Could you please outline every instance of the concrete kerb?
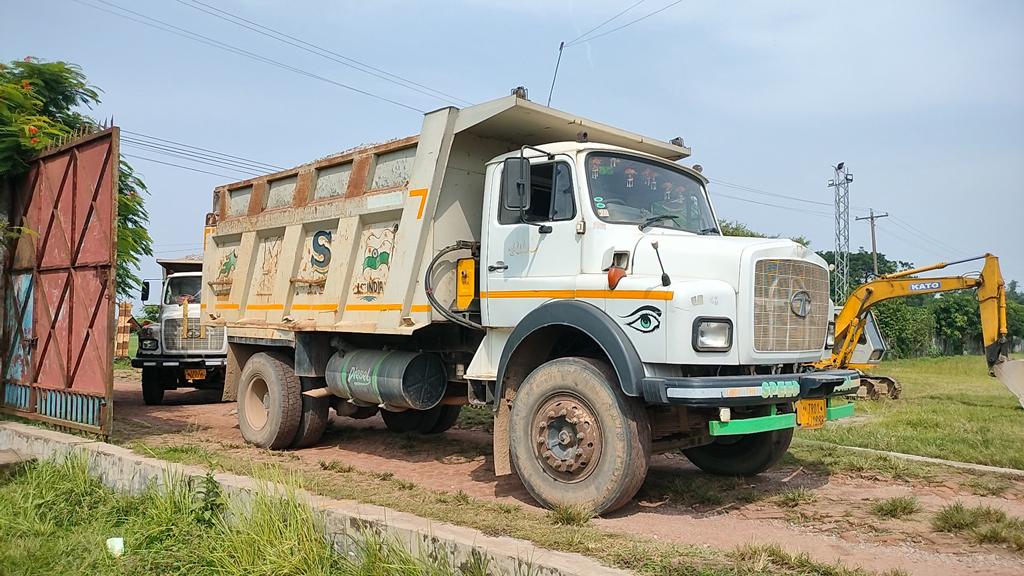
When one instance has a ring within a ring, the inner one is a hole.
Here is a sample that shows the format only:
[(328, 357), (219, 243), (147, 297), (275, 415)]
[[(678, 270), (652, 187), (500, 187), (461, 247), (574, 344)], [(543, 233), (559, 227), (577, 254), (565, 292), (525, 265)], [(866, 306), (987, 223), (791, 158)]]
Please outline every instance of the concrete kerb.
[[(447, 552), (454, 566), (460, 566), (486, 555), (492, 574), (529, 574), (545, 576), (626, 576), (627, 572), (607, 567), (586, 556), (544, 549), (526, 541), (505, 537), (492, 537), (474, 529), (437, 522), (378, 506), (331, 499), (302, 490), (231, 474), (214, 474), (226, 498), (244, 508), (256, 493), (288, 493), (306, 503), (322, 517), (328, 535), (339, 550), (347, 549), (353, 537), (368, 529), (395, 539), (412, 551)], [(0, 422), (0, 449), (12, 449), (23, 455), (49, 460), (59, 460), (76, 453), (85, 454), (90, 471), (107, 487), (118, 492), (136, 494), (151, 486), (164, 486), (168, 479), (176, 477), (200, 479), (208, 473), (204, 468), (172, 463), (140, 455), (122, 447), (15, 422)]]

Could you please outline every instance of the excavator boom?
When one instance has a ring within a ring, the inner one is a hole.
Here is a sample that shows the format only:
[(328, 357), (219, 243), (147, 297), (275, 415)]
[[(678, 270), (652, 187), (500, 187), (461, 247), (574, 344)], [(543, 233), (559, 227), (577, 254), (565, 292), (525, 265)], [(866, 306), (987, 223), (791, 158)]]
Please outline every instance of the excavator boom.
[[(1005, 285), (996, 255), (986, 254), (980, 257), (951, 262), (945, 262), (886, 275), (856, 288), (836, 317), (834, 346), (832, 356), (817, 363), (816, 368), (826, 369), (851, 367), (851, 359), (865, 328), (870, 309), (880, 302), (913, 295), (939, 293), (970, 289), (977, 289), (985, 355), (990, 371), (1014, 393), (1024, 408), (1024, 361), (1011, 361), (1009, 340), (1007, 330)], [(942, 269), (952, 265), (982, 259), (985, 263), (979, 276), (918, 277), (922, 273)]]

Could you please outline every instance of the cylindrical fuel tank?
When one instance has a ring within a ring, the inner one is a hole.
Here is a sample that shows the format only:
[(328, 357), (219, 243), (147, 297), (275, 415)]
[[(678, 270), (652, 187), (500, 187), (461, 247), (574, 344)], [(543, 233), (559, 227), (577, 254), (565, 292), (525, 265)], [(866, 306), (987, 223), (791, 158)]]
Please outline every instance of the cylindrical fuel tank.
[(403, 408), (426, 410), (432, 408), (439, 403), (445, 391), (447, 380), (444, 365), (438, 356), (425, 353), (401, 351), (386, 351), (359, 349), (334, 354), (329, 360), (326, 370), (326, 380), (329, 389), (335, 396)]

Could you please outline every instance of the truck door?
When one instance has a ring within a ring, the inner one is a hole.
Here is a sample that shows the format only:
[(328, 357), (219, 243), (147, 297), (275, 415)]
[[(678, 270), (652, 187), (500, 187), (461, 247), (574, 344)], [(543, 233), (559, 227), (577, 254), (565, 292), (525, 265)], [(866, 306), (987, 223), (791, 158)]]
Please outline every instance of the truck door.
[(581, 238), (575, 230), (578, 212), (572, 165), (566, 160), (549, 161), (543, 157), (531, 164), (529, 208), (524, 211), (507, 207), (516, 204), (503, 196), (501, 184), (502, 165), (496, 166), (495, 177), (490, 180), (492, 187), (484, 229), (486, 233), (481, 266), (482, 281), (483, 320), (485, 325), (497, 327), (513, 327), (529, 312), (546, 301), (557, 298), (572, 298), (580, 270)]

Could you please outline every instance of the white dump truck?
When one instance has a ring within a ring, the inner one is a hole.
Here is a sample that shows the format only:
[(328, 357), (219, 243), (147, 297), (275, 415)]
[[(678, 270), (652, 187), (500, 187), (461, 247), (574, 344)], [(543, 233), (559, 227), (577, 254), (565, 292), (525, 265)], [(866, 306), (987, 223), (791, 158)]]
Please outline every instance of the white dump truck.
[[(202, 261), (197, 258), (157, 259), (163, 272), (158, 303), (159, 311), (157, 322), (142, 326), (139, 331), (139, 343), (135, 358), (131, 360), (132, 367), (142, 368), (142, 387), (144, 403), (151, 405), (161, 405), (165, 391), (182, 388), (220, 389), (223, 385), (227, 346), (225, 327), (206, 327), (201, 324), (200, 305), (202, 278)], [(143, 284), (141, 297), (144, 303), (150, 298), (151, 285), (147, 280)]]
[(651, 453), (680, 449), (702, 470), (725, 475), (755, 475), (776, 463), (788, 448), (795, 426), (814, 428), (854, 412), (841, 397), (855, 393), (860, 381), (853, 370), (814, 371), (803, 366), (819, 359), (832, 315), (827, 264), (807, 248), (789, 240), (722, 237), (700, 168), (678, 164), (691, 153), (680, 140), (661, 141), (545, 107), (516, 94), (463, 109), (448, 107), (425, 114), (420, 135), (351, 150), (285, 171), (216, 188), (203, 272), (204, 323), (228, 329), (227, 390), (237, 392), (240, 431), (247, 442), (271, 449), (308, 446), (321, 436), (331, 407), (341, 416), (364, 418), (379, 413), (390, 430), (436, 434), (453, 426), (463, 405), (488, 406), (494, 413), (494, 468), (499, 476), (516, 471), (531, 494), (544, 505), (581, 505), (598, 514), (621, 506), (633, 497), (645, 478)]

